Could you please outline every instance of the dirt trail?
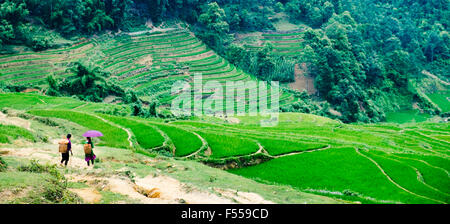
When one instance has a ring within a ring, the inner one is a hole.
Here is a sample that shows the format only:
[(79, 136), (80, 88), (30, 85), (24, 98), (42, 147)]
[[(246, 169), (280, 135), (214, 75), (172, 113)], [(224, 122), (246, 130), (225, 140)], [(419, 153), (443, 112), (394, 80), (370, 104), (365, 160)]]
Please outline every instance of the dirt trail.
[(196, 151), (190, 154), (183, 157), (180, 158), (188, 158), (192, 157), (196, 155), (205, 149), (209, 148), (208, 145), (207, 141), (205, 139), (195, 132), (192, 132), (192, 134), (196, 135), (201, 141), (202, 142), (202, 146)]
[(13, 125), (25, 128), (26, 129), (31, 130), (30, 127), (31, 124), (30, 121), (21, 118), (15, 117), (10, 117), (5, 114), (1, 112), (0, 113), (0, 124), (11, 125)]
[(280, 158), (288, 156), (296, 155), (306, 153), (320, 151), (325, 150), (331, 148), (331, 145), (327, 145), (327, 146), (319, 148), (306, 150), (297, 152), (293, 152), (279, 155), (275, 156), (271, 156), (274, 158)]
[(72, 110), (76, 110), (86, 106), (90, 103), (85, 103), (83, 104), (72, 109)]
[(288, 84), (293, 89), (300, 91), (306, 90), (309, 95), (313, 95), (317, 93), (317, 89), (315, 88), (314, 79), (311, 75), (305, 62), (300, 64), (295, 64), (294, 73), (294, 82)]
[[(71, 155), (65, 176), (71, 182), (76, 182), (83, 183), (88, 187), (80, 188), (70, 188), (69, 190), (77, 194), (83, 199), (85, 203), (101, 203), (102, 199), (102, 194), (98, 191), (109, 191), (121, 194), (138, 203), (162, 204), (173, 203), (205, 204), (244, 203), (256, 204), (265, 203), (274, 203), (264, 199), (260, 196), (254, 193), (238, 192), (236, 190), (215, 188), (210, 191), (201, 190), (192, 185), (181, 182), (173, 178), (157, 173), (151, 174), (143, 178), (134, 178), (134, 184), (129, 177), (120, 175), (115, 172), (112, 173), (102, 168), (98, 168), (94, 169), (92, 165), (88, 167), (83, 158), (84, 154), (81, 144), (73, 144), (74, 152), (74, 156)], [(52, 148), (48, 145), (40, 146), (17, 148), (1, 148), (0, 150), (4, 156), (12, 156), (38, 160), (43, 163), (55, 164), (59, 164), (60, 156), (56, 147)], [(153, 195), (154, 198), (146, 196), (142, 191), (149, 192), (149, 191), (158, 193)], [(145, 161), (150, 163), (155, 162), (154, 159), (146, 158)], [(101, 154), (102, 150), (107, 150), (100, 147), (96, 151)]]
[(127, 129), (119, 125), (109, 121), (99, 116), (92, 114), (92, 115), (101, 120), (104, 122), (121, 129), (125, 131), (126, 132), (128, 136), (127, 140), (129, 143), (129, 145), (132, 149), (133, 147), (133, 142), (131, 140), (132, 136), (133, 136), (131, 132)]

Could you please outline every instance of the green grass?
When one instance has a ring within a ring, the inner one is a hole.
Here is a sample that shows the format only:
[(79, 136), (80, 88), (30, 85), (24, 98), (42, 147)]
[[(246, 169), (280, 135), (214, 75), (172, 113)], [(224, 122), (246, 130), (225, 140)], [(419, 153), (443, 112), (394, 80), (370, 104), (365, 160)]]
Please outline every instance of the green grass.
[(440, 92), (431, 94), (428, 94), (428, 96), (442, 111), (443, 112), (449, 112), (450, 110), (450, 91), (444, 91)]
[[(89, 114), (71, 111), (63, 110), (32, 110), (27, 113), (39, 116), (46, 117), (51, 117), (63, 119), (71, 121), (80, 125), (86, 128), (86, 130), (97, 130), (102, 132), (104, 136), (98, 138), (102, 141), (99, 145), (121, 148), (126, 148), (130, 146), (127, 140), (128, 136), (126, 132), (123, 130), (110, 124), (105, 122), (98, 118), (94, 116)], [(72, 135), (76, 135), (80, 136), (84, 133), (72, 133)]]
[(11, 143), (11, 140), (15, 140), (19, 138), (22, 138), (33, 142), (37, 140), (35, 139), (34, 135), (31, 132), (24, 128), (11, 125), (6, 125), (0, 124), (0, 143)]
[(432, 201), (426, 200), (407, 193), (398, 188), (385, 177), (373, 163), (357, 154), (353, 148), (337, 148), (311, 153), (307, 153), (275, 159), (259, 165), (240, 169), (232, 170), (230, 172), (252, 178), (257, 178), (261, 180), (276, 183), (290, 185), (302, 190), (312, 190), (328, 192), (331, 196), (348, 199), (352, 198), (345, 197), (344, 190), (350, 190), (360, 196), (353, 196), (352, 200), (368, 200), (374, 203), (395, 203), (399, 202), (404, 203), (432, 203)]
[(215, 133), (199, 132), (198, 134), (204, 138), (208, 143), (212, 151), (211, 157), (216, 158), (220, 158), (234, 156), (239, 156), (248, 154), (256, 152), (258, 149), (258, 145), (253, 141), (249, 139), (240, 138), (234, 136), (224, 135), (220, 133)]
[[(402, 161), (382, 156), (384, 154), (375, 153), (365, 154), (368, 155), (377, 162), (394, 181), (403, 187), (419, 195), (433, 199), (438, 200), (433, 203), (441, 201), (446, 203), (450, 203), (450, 196), (446, 195), (443, 193), (434, 190), (430, 188), (424, 184), (420, 181), (418, 175), (413, 167), (414, 166), (409, 165), (406, 160)], [(448, 176), (444, 176), (435, 174), (434, 178), (448, 178)], [(446, 187), (450, 187), (448, 184)]]
[(164, 137), (156, 130), (152, 127), (143, 123), (128, 119), (123, 117), (119, 117), (106, 115), (99, 115), (106, 119), (122, 126), (126, 128), (130, 129), (135, 136), (138, 144), (145, 149), (149, 149), (157, 147), (162, 146), (164, 142)]
[(298, 141), (283, 140), (277, 139), (262, 138), (258, 138), (257, 141), (267, 150), (270, 155), (278, 155), (293, 152), (307, 151), (308, 150), (326, 147), (327, 145), (325, 144), (309, 142), (305, 142), (300, 140)]
[(387, 123), (388, 122), (397, 123), (403, 124), (401, 123), (417, 122), (421, 122), (425, 121), (432, 116), (428, 114), (422, 114), (418, 111), (414, 110), (406, 110), (404, 111), (387, 113), (386, 118)]
[(166, 133), (173, 143), (176, 149), (175, 152), (175, 156), (179, 157), (188, 155), (198, 150), (199, 150), (202, 145), (202, 143), (200, 139), (195, 135), (191, 132), (178, 128), (174, 126), (152, 123), (152, 124), (156, 126), (165, 133)]
[(10, 172), (0, 172), (0, 191), (6, 189), (12, 189), (17, 188), (22, 189), (31, 186), (39, 188), (39, 186), (43, 186), (43, 183), (45, 183), (45, 179), (50, 175), (45, 174), (26, 172), (12, 171)]

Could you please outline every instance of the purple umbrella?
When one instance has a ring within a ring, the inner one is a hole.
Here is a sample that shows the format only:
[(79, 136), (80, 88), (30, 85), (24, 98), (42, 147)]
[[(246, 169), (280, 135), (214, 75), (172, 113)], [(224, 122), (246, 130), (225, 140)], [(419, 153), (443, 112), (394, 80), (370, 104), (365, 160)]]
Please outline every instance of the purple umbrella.
[(91, 130), (86, 132), (82, 135), (85, 137), (100, 137), (104, 135), (100, 132), (95, 130)]

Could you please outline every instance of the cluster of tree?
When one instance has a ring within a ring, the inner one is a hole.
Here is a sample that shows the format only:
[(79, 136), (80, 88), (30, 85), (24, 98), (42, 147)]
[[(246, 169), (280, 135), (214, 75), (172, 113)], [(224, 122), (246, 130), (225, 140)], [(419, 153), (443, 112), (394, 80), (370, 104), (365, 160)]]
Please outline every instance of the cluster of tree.
[(85, 33), (90, 34), (107, 29), (117, 29), (123, 27), (131, 15), (132, 0), (49, 0), (45, 1), (33, 0), (23, 0), (24, 3), (28, 8), (32, 17), (42, 24), (47, 26), (52, 29), (56, 29), (66, 35), (74, 33)]
[(9, 1), (1, 2), (0, 7), (0, 48), (5, 44), (13, 43), (18, 40), (24, 40), (25, 33), (26, 27), (24, 24), (26, 19), (29, 14), (28, 10), (25, 3), (17, 3)]
[(330, 18), (332, 17), (333, 13), (338, 12), (340, 8), (339, 0), (317, 0), (313, 1), (307, 0), (293, 0), (286, 2), (285, 11), (290, 15), (292, 19), (296, 20), (300, 20), (306, 22), (313, 27), (318, 27), (324, 23)]
[[(356, 7), (348, 1), (339, 1), (344, 9), (349, 8), (355, 10), (358, 17), (369, 16), (359, 21), (353, 18), (352, 13), (345, 11), (339, 14), (335, 14), (317, 30), (310, 29), (306, 31), (305, 36), (306, 49), (309, 53), (309, 59), (317, 75), (316, 82), (320, 95), (342, 112), (344, 121), (350, 122), (359, 121), (379, 121), (384, 119), (384, 111), (394, 105), (396, 96), (407, 94), (412, 95), (416, 100), (421, 99), (414, 90), (409, 87), (410, 80), (419, 78), (420, 70), (429, 62), (433, 60), (448, 61), (450, 45), (448, 34), (445, 30), (446, 25), (436, 25), (438, 21), (434, 21), (436, 30), (427, 32), (431, 36), (427, 37), (417, 24), (411, 22), (415, 19), (405, 13), (394, 16), (383, 8), (393, 6), (386, 3), (382, 7), (375, 4), (383, 1), (365, 0), (365, 4), (371, 7), (372, 11), (361, 12), (367, 8), (358, 3)], [(408, 3), (404, 1), (396, 1), (404, 3), (398, 6), (406, 7)], [(448, 69), (444, 61), (441, 68)], [(435, 49), (433, 57), (429, 49)], [(429, 108), (426, 103), (421, 100), (422, 104)], [(391, 100), (379, 100), (386, 97)], [(376, 16), (370, 18), (373, 12)], [(401, 21), (406, 22), (404, 27)], [(417, 35), (420, 33), (426, 36)], [(383, 102), (382, 104), (373, 102)], [(436, 111), (432, 109), (428, 111)]]
[(271, 29), (273, 27), (268, 18), (269, 15), (273, 14), (273, 5), (277, 2), (273, 0), (248, 0), (244, 1), (230, 0), (136, 0), (142, 5), (146, 5), (150, 16), (153, 22), (162, 22), (165, 18), (172, 17), (180, 18), (192, 24), (196, 23), (200, 20), (201, 14), (209, 10), (208, 7), (217, 7), (208, 5), (212, 3), (216, 3), (223, 10), (224, 14), (222, 15), (225, 22), (230, 25), (230, 30), (234, 31), (241, 30), (252, 30)]
[[(264, 80), (293, 81), (293, 65), (297, 61), (272, 55), (270, 44), (257, 51), (247, 51), (239, 46), (231, 44), (233, 39), (232, 32), (273, 29), (270, 18), (275, 12), (284, 12), (293, 20), (307, 24), (313, 28), (305, 31), (305, 47), (298, 59), (311, 65), (311, 69), (316, 76), (316, 85), (321, 97), (343, 114), (342, 119), (347, 122), (360, 121), (379, 121), (384, 119), (384, 112), (396, 103), (396, 96), (410, 94), (421, 100), (410, 88), (410, 81), (419, 77), (422, 68), (449, 78), (450, 37), (448, 30), (450, 15), (448, 1), (436, 0), (421, 0), (417, 1), (403, 0), (390, 1), (384, 0), (251, 0), (244, 1), (228, 0), (57, 0), (40, 1), (36, 0), (0, 0), (0, 45), (24, 43), (38, 50), (47, 48), (50, 41), (43, 36), (30, 35), (30, 25), (36, 25), (55, 30), (64, 35), (92, 34), (98, 31), (124, 29), (145, 21), (136, 19), (150, 17), (154, 23), (164, 22), (168, 18), (179, 18), (190, 23), (193, 31), (212, 48), (236, 65)], [(97, 95), (86, 94), (89, 100), (97, 101), (107, 94), (118, 90), (104, 80), (76, 77), (58, 84), (63, 89), (91, 83), (95, 87)], [(139, 102), (134, 114), (142, 114), (139, 109)], [(293, 110), (299, 110), (304, 107), (297, 104)], [(82, 96), (80, 92), (69, 93)]]
[(30, 29), (34, 26), (40, 26), (57, 31), (65, 36), (70, 36), (84, 34), (90, 34), (108, 29), (116, 29), (129, 27), (132, 19), (132, 12), (133, 0), (50, 0), (46, 1), (32, 0), (0, 0), (0, 48), (2, 44), (25, 44), (36, 50), (42, 50), (50, 47), (50, 40), (46, 34), (37, 35)]
[[(124, 89), (115, 83), (114, 79), (106, 79), (109, 77), (109, 73), (105, 72), (99, 67), (87, 63), (79, 62), (75, 62), (73, 66), (69, 70), (75, 74), (58, 82), (53, 76), (48, 76), (47, 80), (49, 87), (46, 92), (47, 95), (58, 96), (75, 96), (82, 100), (96, 102), (101, 102), (108, 96), (120, 97), (122, 103), (130, 105), (131, 109), (131, 115), (143, 117), (157, 117), (156, 105), (157, 106), (155, 102), (151, 102), (147, 110), (143, 107), (143, 103), (139, 98), (135, 91), (128, 89)], [(107, 113), (117, 115), (117, 113), (123, 113), (123, 111), (108, 111)]]
[(69, 37), (76, 35), (87, 35), (106, 30), (127, 30), (135, 26), (141, 25), (146, 22), (145, 18), (151, 18), (154, 23), (160, 23), (169, 18), (179, 18), (196, 25), (197, 32), (204, 35), (200, 37), (213, 47), (222, 46), (227, 43), (227, 35), (230, 31), (272, 29), (273, 27), (268, 17), (273, 11), (271, 7), (259, 7), (261, 6), (273, 6), (273, 0), (251, 0), (247, 1), (221, 0), (214, 1), (208, 0), (49, 0), (45, 1), (33, 0), (0, 0), (0, 43), (11, 44), (25, 44), (37, 50), (48, 48), (51, 41), (44, 35), (30, 35), (27, 26), (36, 25), (57, 31), (64, 36)]
[(271, 44), (266, 44), (263, 48), (256, 51), (249, 51), (244, 47), (240, 45), (236, 44), (232, 44), (227, 48), (225, 56), (230, 62), (239, 67), (243, 69), (247, 72), (256, 76), (260, 79), (270, 81), (270, 80), (284, 82), (290, 82), (294, 81), (294, 69), (296, 60), (294, 59), (278, 56), (271, 54), (273, 49)]

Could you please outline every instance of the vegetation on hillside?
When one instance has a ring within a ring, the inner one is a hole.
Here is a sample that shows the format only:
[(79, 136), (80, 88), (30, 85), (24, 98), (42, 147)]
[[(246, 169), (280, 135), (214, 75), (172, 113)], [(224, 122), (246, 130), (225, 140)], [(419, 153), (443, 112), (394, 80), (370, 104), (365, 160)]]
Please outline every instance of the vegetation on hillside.
[[(274, 127), (261, 127), (258, 122), (265, 117), (235, 117), (241, 122), (237, 124), (210, 117), (199, 117), (183, 121), (174, 121), (159, 119), (128, 118), (94, 113), (107, 104), (101, 103), (92, 103), (84, 107), (72, 107), (76, 102), (83, 103), (72, 98), (67, 99), (29, 94), (0, 94), (0, 106), (10, 117), (18, 116), (31, 120), (48, 119), (48, 122), (39, 122), (39, 129), (51, 130), (63, 128), (49, 121), (57, 122), (64, 121), (64, 132), (68, 128), (76, 138), (86, 130), (97, 128), (104, 133), (104, 137), (99, 138), (98, 151), (107, 146), (122, 148), (129, 148), (147, 155), (163, 155), (173, 157), (183, 162), (190, 160), (201, 162), (266, 184), (287, 185), (299, 191), (355, 202), (370, 203), (448, 203), (450, 199), (448, 195), (450, 180), (448, 176), (449, 166), (448, 157), (449, 125), (445, 123), (427, 122), (399, 124), (391, 123), (369, 124), (346, 124), (320, 116), (296, 113), (280, 113), (279, 124)], [(33, 165), (22, 170), (42, 170), (39, 166)], [(106, 158), (95, 165), (103, 167), (108, 165), (103, 163)], [(59, 138), (52, 132), (47, 132), (50, 138)], [(143, 164), (132, 168), (138, 170), (139, 166), (154, 168)], [(61, 190), (56, 199), (62, 202)], [(210, 177), (209, 182), (214, 183), (217, 178)], [(82, 128), (73, 128), (75, 123)], [(20, 140), (33, 141), (25, 138)]]
[[(396, 1), (366, 0), (362, 1), (342, 0), (317, 1), (295, 0), (265, 1), (195, 0), (128, 0), (112, 1), (86, 0), (42, 1), (26, 0), (20, 1), (2, 0), (0, 4), (0, 46), (9, 52), (11, 45), (24, 44), (38, 51), (68, 43), (62, 37), (72, 39), (106, 31), (132, 30), (144, 26), (147, 17), (152, 19), (154, 27), (175, 20), (183, 20), (189, 23), (188, 27), (207, 45), (234, 65), (263, 80), (275, 80), (283, 82), (294, 81), (293, 68), (295, 64), (306, 63), (315, 79), (315, 86), (319, 92), (318, 99), (325, 100), (342, 115), (340, 119), (345, 122), (371, 122), (386, 121), (386, 113), (406, 109), (412, 109), (412, 104), (417, 103), (421, 110), (431, 114), (439, 114), (443, 111), (421, 93), (416, 85), (423, 77), (421, 70), (426, 70), (445, 80), (448, 79), (450, 39), (448, 32), (448, 4), (441, 1)], [(265, 31), (264, 37), (272, 40), (259, 47), (250, 50), (233, 42), (236, 32)], [(293, 23), (303, 24), (302, 29), (288, 33), (273, 33), (281, 14)], [(99, 102), (111, 89), (96, 88), (98, 95), (83, 94)], [(145, 84), (156, 77), (141, 77), (140, 81), (132, 80), (140, 88), (150, 87)], [(209, 52), (201, 45), (194, 45), (198, 52), (181, 55), (186, 57)], [(155, 101), (163, 102), (171, 98), (165, 88)], [(290, 102), (283, 110), (296, 111), (294, 104), (299, 102)], [(7, 86), (11, 90), (24, 90), (19, 83)], [(171, 85), (172, 81), (159, 85), (158, 90)], [(140, 103), (136, 102), (136, 114), (143, 114), (139, 107)], [(4, 80), (9, 82), (14, 79), (8, 73)], [(313, 107), (314, 103), (303, 100), (303, 104)], [(118, 68), (113, 64), (105, 65), (106, 69)], [(286, 42), (273, 44), (277, 37)], [(59, 72), (69, 76), (62, 68), (55, 68)], [(48, 73), (43, 69), (39, 74)], [(161, 56), (163, 61), (168, 56)], [(233, 71), (231, 67), (226, 72)]]

